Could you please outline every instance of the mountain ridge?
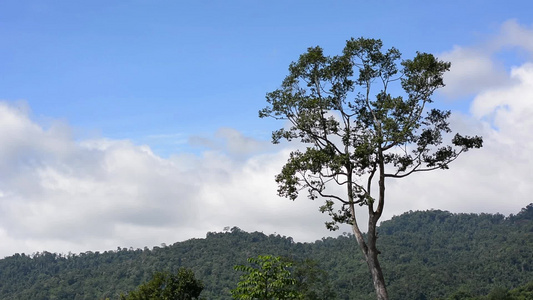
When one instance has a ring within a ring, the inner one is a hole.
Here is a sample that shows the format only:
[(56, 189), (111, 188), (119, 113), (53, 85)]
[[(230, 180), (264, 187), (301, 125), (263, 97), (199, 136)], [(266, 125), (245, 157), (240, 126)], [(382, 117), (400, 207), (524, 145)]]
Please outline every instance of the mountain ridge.
[[(232, 299), (228, 291), (235, 287), (240, 274), (232, 269), (234, 265), (246, 263), (246, 258), (264, 254), (284, 256), (297, 260), (310, 259), (316, 261), (318, 266), (329, 274), (329, 279), (339, 299), (374, 299), (373, 291), (366, 264), (362, 258), (351, 234), (344, 234), (334, 238), (330, 237), (308, 243), (296, 242), (290, 237), (258, 232), (246, 232), (236, 227), (224, 232), (208, 232), (205, 238), (191, 239), (168, 246), (139, 249), (119, 248), (115, 251), (93, 252), (66, 255), (44, 252), (32, 255), (16, 254), (0, 260), (0, 299), (117, 299), (120, 293), (129, 291), (149, 279), (153, 272), (166, 270), (174, 272), (180, 267), (190, 268), (206, 286), (202, 296), (208, 299)], [(454, 213), (438, 210), (408, 212), (381, 223), (378, 230), (382, 264), (392, 299), (433, 299), (446, 297), (458, 290), (464, 290), (473, 295), (486, 295), (495, 287), (514, 288), (527, 283), (533, 275), (533, 204), (530, 204), (515, 215)]]

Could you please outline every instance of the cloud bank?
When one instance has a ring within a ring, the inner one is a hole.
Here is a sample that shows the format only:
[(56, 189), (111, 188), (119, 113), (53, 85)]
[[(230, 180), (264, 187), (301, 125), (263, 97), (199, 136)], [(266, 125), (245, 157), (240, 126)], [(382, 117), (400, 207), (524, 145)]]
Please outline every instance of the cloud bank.
[(199, 155), (179, 154), (166, 159), (156, 156), (146, 145), (135, 145), (126, 140), (99, 139), (76, 141), (68, 125), (57, 122), (45, 128), (32, 120), (29, 109), (23, 105), (1, 102), (0, 107), (0, 176), (0, 255), (4, 256), (17, 252), (55, 251), (59, 252), (114, 249), (118, 247), (142, 247), (174, 242), (195, 237), (203, 237), (209, 231), (220, 231), (226, 226), (238, 226), (244, 229), (298, 236), (305, 241), (327, 235), (315, 205), (307, 202), (292, 202), (276, 197), (273, 178), (288, 154), (284, 151), (261, 154), (270, 144), (247, 137), (232, 129), (221, 129), (212, 141), (205, 141), (214, 148), (205, 150)]

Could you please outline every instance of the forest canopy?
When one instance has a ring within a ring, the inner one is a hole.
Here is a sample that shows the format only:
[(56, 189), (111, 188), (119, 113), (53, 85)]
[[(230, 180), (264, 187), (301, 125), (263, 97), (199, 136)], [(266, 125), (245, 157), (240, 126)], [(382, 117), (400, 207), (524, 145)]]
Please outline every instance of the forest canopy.
[[(176, 272), (182, 267), (191, 269), (204, 286), (201, 296), (207, 299), (231, 299), (230, 291), (236, 287), (240, 274), (234, 270), (234, 265), (245, 265), (248, 258), (260, 255), (272, 255), (290, 258), (297, 261), (312, 260), (318, 269), (326, 272), (337, 299), (375, 299), (366, 266), (357, 253), (347, 257), (345, 249), (354, 249), (354, 237), (349, 234), (343, 234), (336, 238), (324, 238), (311, 243), (299, 243), (288, 237), (258, 232), (248, 233), (234, 226), (231, 230), (220, 232), (208, 232), (205, 239), (193, 239), (168, 246), (140, 249), (118, 248), (112, 251), (71, 254), (62, 254), (43, 252), (30, 255), (16, 254), (0, 260), (0, 298), (8, 300), (25, 299), (118, 299), (121, 293), (126, 293), (149, 281), (155, 272)], [(456, 214), (438, 210), (408, 212), (384, 222), (378, 227), (379, 236), (383, 237), (383, 269), (389, 281), (391, 299), (445, 299), (459, 291), (475, 296), (485, 296), (496, 288), (513, 289), (527, 284), (533, 276), (533, 203), (516, 213), (507, 217), (500, 214)]]

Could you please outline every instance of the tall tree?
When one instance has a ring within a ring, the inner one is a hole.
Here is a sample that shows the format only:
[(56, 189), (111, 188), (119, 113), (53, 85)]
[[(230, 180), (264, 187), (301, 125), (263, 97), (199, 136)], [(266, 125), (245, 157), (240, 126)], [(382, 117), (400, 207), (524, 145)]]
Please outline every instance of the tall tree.
[[(323, 212), (327, 212), (333, 219), (325, 225), (332, 230), (337, 229), (339, 223), (350, 224), (360, 249), (363, 253), (372, 276), (374, 287), (379, 300), (389, 299), (378, 257), (376, 226), (384, 210), (386, 180), (401, 178), (419, 172), (444, 169), (462, 153), (482, 146), (482, 138), (477, 136), (472, 137), (456, 134), (448, 144), (443, 143), (443, 139), (451, 137), (448, 119), (451, 112), (427, 107), (435, 90), (444, 86), (442, 76), (450, 67), (450, 63), (441, 61), (431, 54), (419, 53), (411, 60), (400, 61), (401, 54), (395, 47), (383, 52), (381, 40), (360, 38), (348, 40), (342, 54), (337, 56), (325, 56), (320, 46), (309, 48), (297, 61), (290, 64), (289, 73), (279, 89), (267, 94), (266, 99), (269, 105), (259, 112), (260, 117), (269, 117), (289, 121), (287, 126), (273, 132), (273, 142), (298, 140), (306, 146), (305, 150), (293, 151), (277, 178), (279, 195), (295, 200), (301, 190), (307, 190), (309, 199), (324, 198), (325, 202), (319, 209)], [(355, 205), (366, 206), (368, 213), (368, 231), (365, 238), (357, 223)], [(400, 94), (396, 96), (390, 95), (391, 90)], [(392, 85), (399, 83), (401, 89)], [(343, 187), (335, 189), (332, 185)]]

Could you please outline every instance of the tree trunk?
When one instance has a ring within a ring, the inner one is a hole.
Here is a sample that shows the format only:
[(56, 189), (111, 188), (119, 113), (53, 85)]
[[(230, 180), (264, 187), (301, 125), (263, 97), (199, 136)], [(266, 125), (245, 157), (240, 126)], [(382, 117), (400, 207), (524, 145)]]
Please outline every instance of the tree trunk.
[(379, 252), (376, 245), (377, 239), (377, 223), (383, 211), (385, 198), (385, 174), (384, 157), (382, 148), (379, 146), (378, 158), (379, 168), (379, 193), (378, 206), (375, 212), (373, 209), (373, 205), (369, 204), (369, 208), (368, 249), (366, 255), (366, 261), (371, 273), (375, 290), (377, 296), (377, 300), (388, 300), (388, 295), (382, 270), (378, 260), (378, 256)]
[[(373, 284), (376, 292), (377, 300), (387, 300), (389, 299), (382, 270), (378, 260), (378, 255), (377, 250), (373, 246), (374, 250), (369, 249), (366, 256), (366, 261), (372, 276)], [(373, 247), (368, 247), (371, 248)]]
[[(376, 245), (377, 239), (377, 223), (382, 213), (384, 205), (385, 187), (384, 166), (381, 162), (380, 167), (379, 194), (379, 199), (377, 211), (373, 211), (373, 203), (368, 204), (369, 219), (368, 224), (367, 241), (366, 243), (363, 235), (358, 226), (356, 218), (355, 219), (356, 213), (352, 193), (353, 188), (350, 183), (347, 185), (350, 202), (350, 212), (352, 215), (352, 230), (359, 246), (364, 255), (367, 265), (372, 276), (373, 283), (377, 298), (377, 300), (387, 300), (389, 299), (382, 270), (378, 258), (379, 252)], [(352, 169), (348, 165), (348, 181), (351, 182), (351, 173)], [(383, 155), (380, 155), (381, 161), (383, 163)], [(368, 191), (372, 190), (368, 184)], [(372, 175), (368, 180), (372, 181)]]
[(377, 300), (387, 300), (389, 299), (382, 270), (379, 262), (378, 257), (379, 252), (376, 246), (376, 239), (375, 224), (369, 222), (368, 241), (369, 242), (365, 242), (356, 222), (354, 222), (352, 226), (353, 231), (355, 235), (357, 242), (360, 248), (363, 253), (366, 262), (372, 277), (374, 288), (377, 296)]

